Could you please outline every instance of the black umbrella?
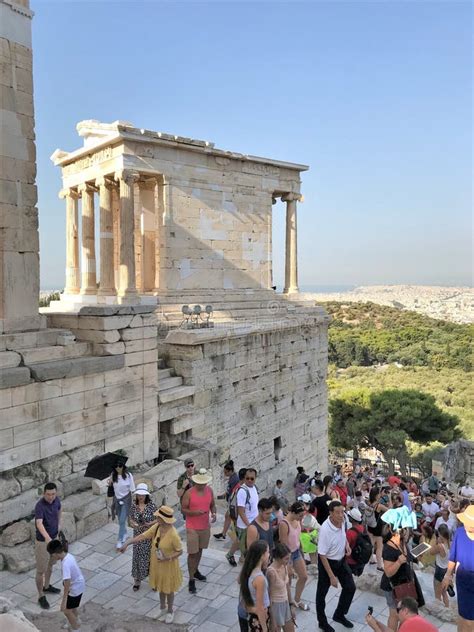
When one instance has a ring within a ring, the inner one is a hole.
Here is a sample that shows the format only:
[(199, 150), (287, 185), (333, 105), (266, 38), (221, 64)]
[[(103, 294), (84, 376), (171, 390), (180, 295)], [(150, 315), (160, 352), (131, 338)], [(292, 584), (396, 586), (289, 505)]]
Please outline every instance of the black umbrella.
[(109, 452), (104, 454), (93, 457), (88, 464), (84, 476), (101, 480), (108, 477), (112, 472), (118, 463), (124, 464), (128, 461), (128, 457), (111, 452)]

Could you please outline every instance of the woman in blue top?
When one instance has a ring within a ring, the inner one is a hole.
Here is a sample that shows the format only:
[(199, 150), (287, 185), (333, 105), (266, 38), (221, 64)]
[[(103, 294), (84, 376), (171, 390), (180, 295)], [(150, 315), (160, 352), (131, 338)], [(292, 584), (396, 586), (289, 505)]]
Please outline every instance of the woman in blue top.
[(257, 540), (251, 544), (246, 553), (243, 566), (239, 580), (240, 586), (241, 600), (248, 614), (248, 624), (250, 632), (269, 632), (269, 613), (270, 599), (268, 589), (268, 583), (263, 571), (267, 567), (270, 553), (267, 542), (263, 540)]
[(463, 513), (457, 515), (458, 520), (464, 525), (456, 530), (450, 550), (448, 569), (442, 583), (442, 589), (446, 590), (452, 582), (452, 578), (455, 572), (456, 576), (457, 597), (459, 618), (458, 625), (458, 632), (472, 632), (474, 619), (474, 505), (469, 505)]

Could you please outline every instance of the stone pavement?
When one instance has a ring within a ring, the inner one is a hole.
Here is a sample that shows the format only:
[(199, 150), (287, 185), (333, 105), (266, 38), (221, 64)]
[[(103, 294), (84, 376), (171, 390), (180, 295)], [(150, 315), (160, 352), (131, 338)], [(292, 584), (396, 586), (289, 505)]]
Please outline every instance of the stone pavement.
[[(131, 546), (124, 555), (115, 551), (118, 524), (109, 524), (71, 544), (70, 549), (77, 559), (85, 577), (87, 586), (83, 603), (90, 601), (107, 609), (113, 609), (116, 613), (131, 612), (154, 619), (160, 613), (159, 596), (144, 583), (138, 593), (132, 592), (131, 563), (132, 551)], [(189, 595), (187, 588), (186, 555), (181, 558), (185, 582), (175, 601), (176, 609), (175, 622), (189, 625), (191, 632), (238, 632), (237, 607), (238, 585), (237, 580), (239, 569), (230, 567), (224, 556), (230, 542), (218, 542), (212, 537), (211, 548), (204, 552), (200, 569), (208, 578), (206, 583), (196, 581), (198, 593), (194, 596)], [(15, 602), (25, 612), (38, 613), (42, 612), (36, 603), (35, 570), (22, 574), (0, 573), (1, 594)], [(363, 621), (369, 604), (374, 607), (374, 615), (385, 623), (388, 613), (384, 598), (373, 593), (357, 591), (348, 617), (355, 623), (354, 632), (361, 632), (369, 629)], [(316, 589), (316, 579), (311, 576), (302, 595), (311, 607), (311, 612), (297, 611), (298, 632), (314, 632), (317, 628), (314, 602)], [(419, 574), (427, 601), (433, 598), (432, 575)], [(328, 597), (327, 614), (334, 612), (339, 592), (331, 587)], [(426, 616), (443, 632), (455, 632), (456, 628), (453, 624), (439, 622), (432, 617)], [(52, 611), (57, 610), (58, 621), (64, 619), (59, 610), (59, 596), (47, 595)], [(43, 625), (39, 616), (34, 622), (42, 632), (51, 632), (51, 625), (46, 618)], [(60, 564), (54, 567), (52, 583), (60, 586)], [(95, 632), (94, 627), (82, 625), (83, 632)], [(345, 630), (341, 625), (331, 622), (337, 632)], [(217, 524), (214, 532), (219, 530)]]

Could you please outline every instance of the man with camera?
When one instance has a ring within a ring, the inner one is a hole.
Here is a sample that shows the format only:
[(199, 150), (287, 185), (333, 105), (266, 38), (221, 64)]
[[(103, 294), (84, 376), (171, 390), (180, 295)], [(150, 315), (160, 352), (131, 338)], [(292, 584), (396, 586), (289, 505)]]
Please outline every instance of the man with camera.
[[(397, 612), (400, 625), (397, 632), (439, 632), (439, 629), (418, 614), (418, 606), (416, 600), (410, 597), (404, 597), (397, 605)], [(395, 630), (390, 628), (373, 617), (373, 608), (369, 606), (365, 621), (374, 632), (395, 632)]]

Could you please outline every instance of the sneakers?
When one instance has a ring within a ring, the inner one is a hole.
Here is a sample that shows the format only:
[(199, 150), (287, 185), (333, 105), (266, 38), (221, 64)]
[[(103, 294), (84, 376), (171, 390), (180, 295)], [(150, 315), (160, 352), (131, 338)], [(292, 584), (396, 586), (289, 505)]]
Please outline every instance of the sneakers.
[(165, 618), (168, 612), (167, 608), (163, 608), (165, 609), (160, 609), (160, 612), (157, 618), (158, 621), (163, 621)]
[(41, 608), (46, 610), (50, 608), (50, 605), (45, 596), (43, 595), (38, 599), (38, 603)]
[(194, 574), (194, 579), (205, 582), (206, 580), (206, 576), (202, 575), (199, 571), (198, 569)]
[(220, 540), (225, 540), (227, 536), (222, 533), (215, 533), (217, 534), (213, 534), (215, 539)]
[(61, 592), (61, 590), (51, 585), (47, 586), (49, 587), (44, 587), (43, 590), (44, 593), (56, 594), (60, 594)]
[(197, 592), (197, 591), (194, 578), (193, 580), (189, 580), (188, 589), (190, 594), (196, 594)]
[(226, 554), (226, 558), (230, 565), (234, 567), (237, 566), (237, 563), (235, 559), (234, 555)]
[(174, 612), (168, 612), (166, 615), (165, 619), (165, 623), (170, 624), (173, 622), (174, 618)]
[(116, 544), (116, 549), (118, 550), (122, 548), (123, 544), (121, 540), (118, 540)]
[(333, 621), (334, 621), (341, 624), (342, 625), (347, 628), (353, 628), (354, 624), (343, 615), (335, 615), (334, 613), (333, 617)]

